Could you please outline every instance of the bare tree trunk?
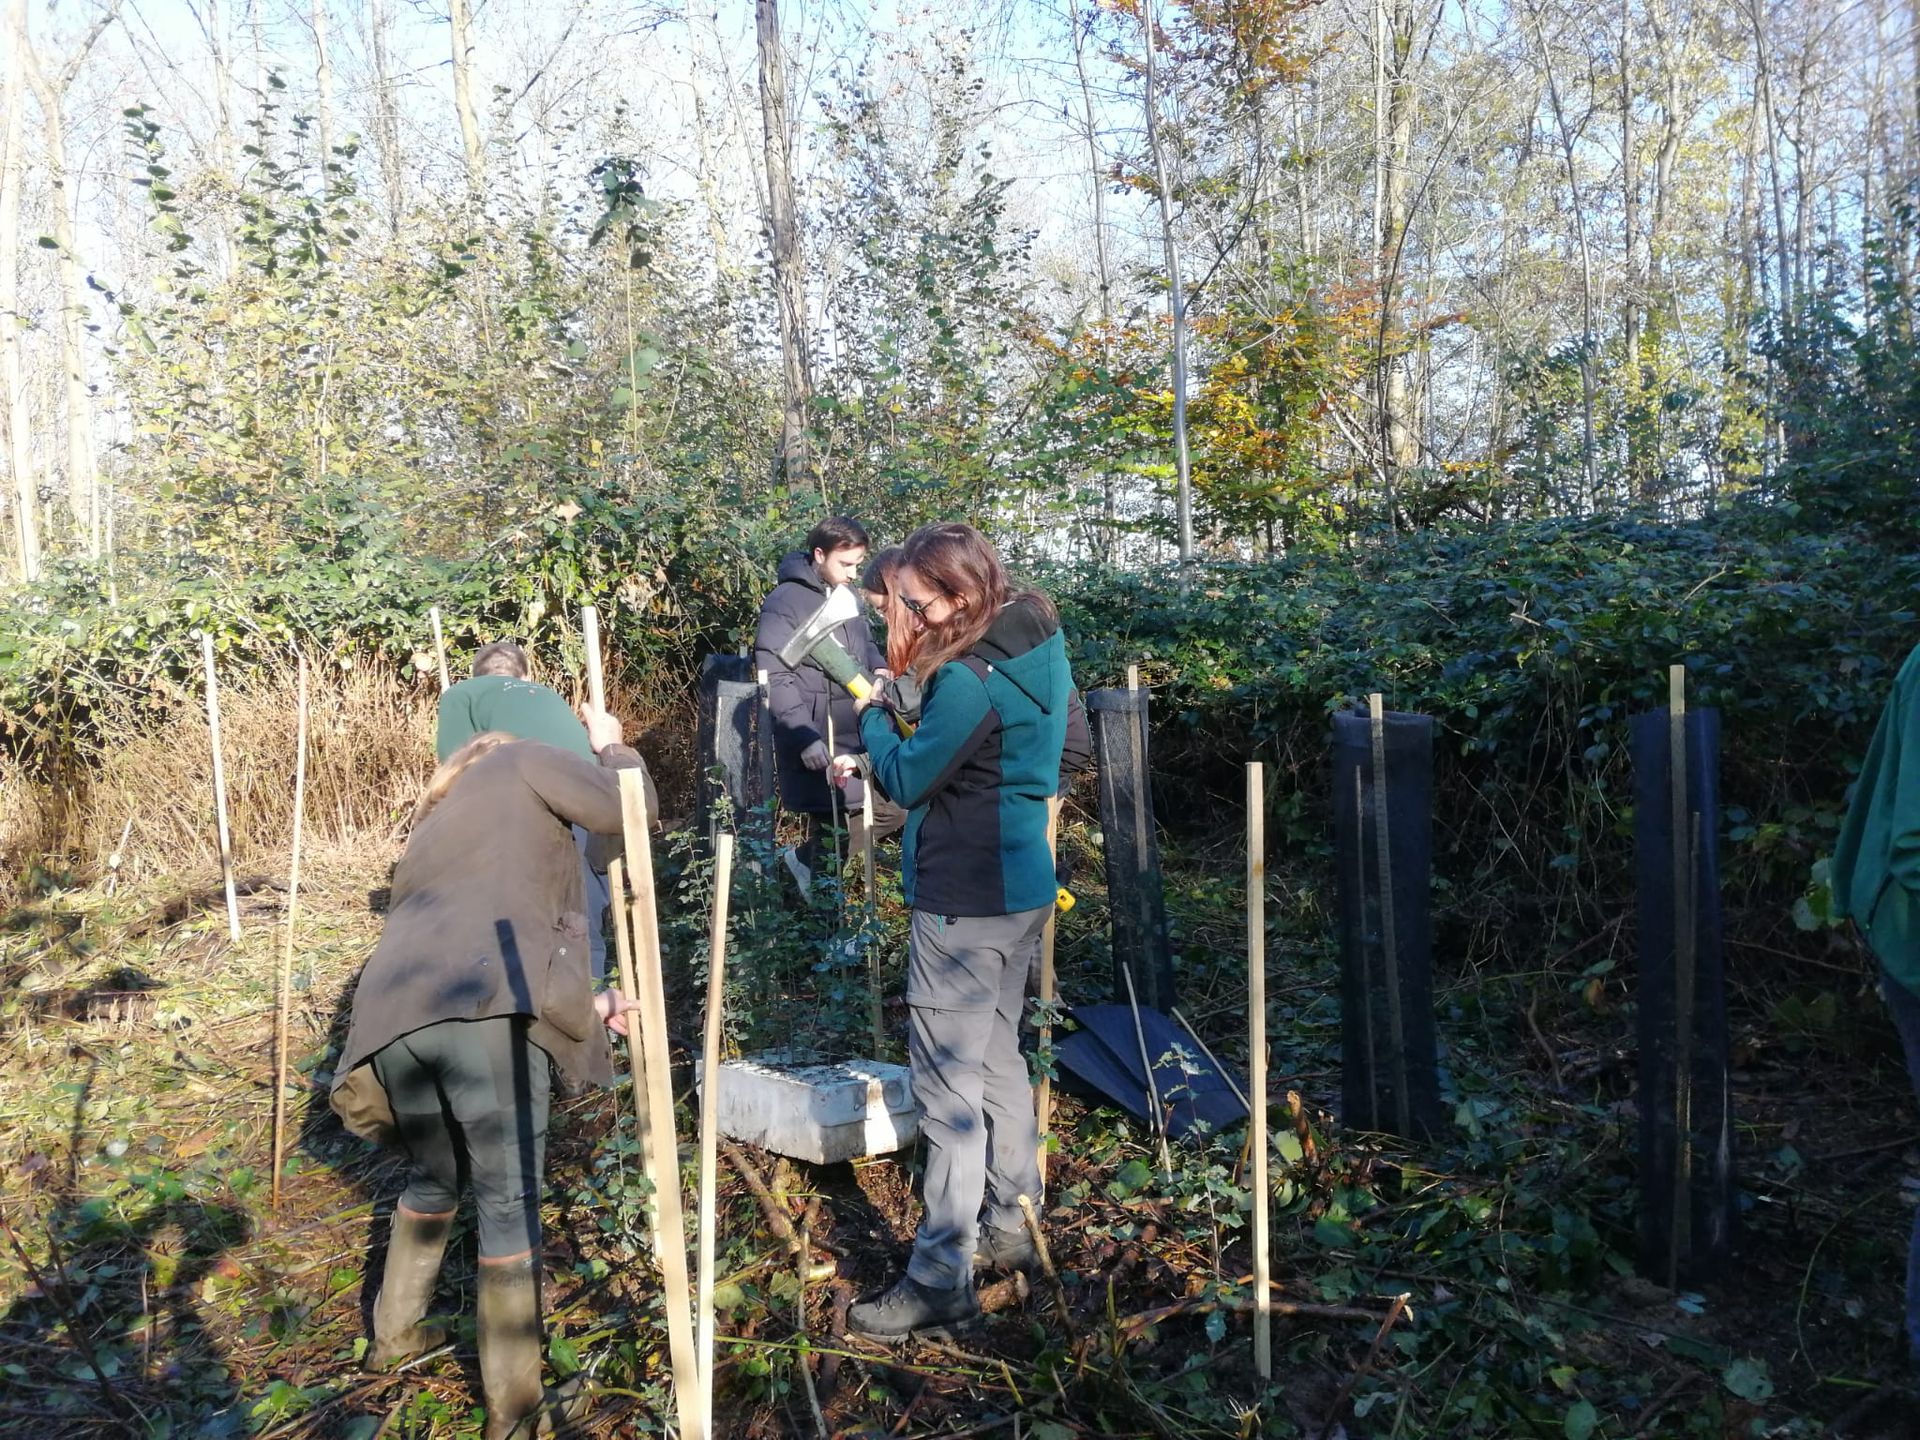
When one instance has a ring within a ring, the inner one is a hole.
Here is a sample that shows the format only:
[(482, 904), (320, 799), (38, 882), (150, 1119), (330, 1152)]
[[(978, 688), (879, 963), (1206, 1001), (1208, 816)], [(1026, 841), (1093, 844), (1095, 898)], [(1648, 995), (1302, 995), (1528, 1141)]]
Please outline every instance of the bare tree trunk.
[(454, 96), (461, 135), (470, 200), (477, 206), (481, 203), (484, 191), (484, 158), (478, 122), (471, 95), (471, 33), (467, 0), (449, 0)]
[(386, 0), (370, 0), (367, 18), (373, 73), (374, 126), (380, 153), (380, 164), (389, 214), (390, 232), (397, 236), (405, 204), (405, 198), (398, 132), (398, 108), (387, 44), (390, 18)]
[(333, 162), (333, 117), (334, 113), (333, 76), (329, 38), (327, 0), (312, 0), (311, 19), (315, 40), (317, 85), (318, 89), (317, 120), (320, 155), (320, 177), (323, 188), (329, 184)]
[(1642, 317), (1647, 291), (1647, 277), (1640, 242), (1640, 173), (1634, 119), (1632, 0), (1622, 0), (1619, 25), (1618, 58), (1622, 169), (1623, 233), (1626, 273), (1621, 299), (1623, 334), (1623, 376), (1627, 402), (1625, 432), (1629, 492), (1636, 500), (1651, 502), (1653, 495), (1642, 423), (1647, 379), (1642, 356)]
[(804, 260), (792, 177), (784, 56), (777, 0), (755, 0), (764, 153), (767, 178), (767, 215), (783, 356), (783, 413), (780, 476), (791, 489), (810, 488), (811, 478), (806, 416), (811, 400), (810, 364), (807, 346)]
[(6, 119), (0, 153), (0, 384), (4, 385), (8, 422), (9, 460), (14, 482), (15, 534), (20, 579), (31, 582), (40, 576), (40, 550), (31, 422), (21, 353), (23, 329), (19, 322), (18, 268), (22, 154), (22, 117), (25, 106), (23, 58), (28, 38), (26, 0), (11, 0), (8, 9), (5, 79)]
[(1150, 2), (1142, 5), (1142, 22), (1145, 41), (1145, 110), (1147, 135), (1154, 166), (1168, 282), (1173, 338), (1173, 437), (1176, 467), (1176, 516), (1180, 562), (1191, 562), (1194, 552), (1193, 511), (1187, 417), (1188, 370), (1186, 301), (1180, 266), (1180, 251), (1174, 230), (1171, 176), (1159, 120), (1156, 25)]
[[(1066, 12), (1072, 41), (1082, 109), (1082, 119), (1092, 203), (1097, 287), (1097, 313), (1102, 326), (1101, 344), (1103, 359), (1110, 339), (1107, 332), (1111, 319), (1111, 280), (1105, 208), (1106, 176), (1098, 143), (1096, 113), (1085, 58), (1085, 37), (1078, 0), (1066, 0)], [(1100, 548), (1103, 559), (1110, 563), (1113, 559), (1116, 512), (1115, 477), (1110, 467), (1101, 465), (1102, 517)]]
[(1590, 506), (1599, 502), (1594, 412), (1596, 399), (1593, 366), (1595, 339), (1595, 311), (1591, 251), (1586, 227), (1584, 199), (1580, 185), (1575, 150), (1575, 133), (1569, 121), (1557, 82), (1550, 45), (1540, 21), (1538, 10), (1530, 6), (1541, 57), (1543, 76), (1564, 159), (1581, 270), (1583, 330), (1579, 359), (1582, 390), (1583, 424), (1583, 476)]
[(1419, 462), (1419, 434), (1415, 400), (1408, 381), (1408, 358), (1391, 332), (1398, 314), (1404, 258), (1410, 231), (1411, 158), (1416, 104), (1412, 73), (1415, 18), (1414, 0), (1376, 0), (1375, 121), (1375, 202), (1376, 270), (1381, 318), (1376, 331), (1376, 386), (1386, 517), (1390, 528), (1398, 528), (1397, 491), (1401, 478)]
[(1748, 0), (1748, 14), (1754, 35), (1758, 94), (1768, 156), (1776, 246), (1777, 304), (1783, 317), (1790, 319), (1796, 298), (1791, 267), (1792, 251), (1788, 236), (1777, 130), (1777, 117), (1774, 105), (1767, 31), (1766, 0)]
[(49, 201), (62, 295), (60, 322), (61, 364), (65, 385), (67, 476), (69, 501), (86, 541), (89, 555), (99, 557), (101, 544), (99, 495), (94, 460), (91, 410), (81, 339), (87, 300), (74, 246), (60, 93), (46, 80), (27, 35), (21, 34), (19, 48), (26, 75), (40, 101), (44, 127), (46, 164), (51, 192)]

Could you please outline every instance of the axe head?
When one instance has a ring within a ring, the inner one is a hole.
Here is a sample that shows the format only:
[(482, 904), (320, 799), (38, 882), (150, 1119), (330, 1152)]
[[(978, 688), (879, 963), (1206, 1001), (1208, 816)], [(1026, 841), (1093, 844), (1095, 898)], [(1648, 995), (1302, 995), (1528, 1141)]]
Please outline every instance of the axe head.
[(849, 586), (834, 586), (816, 613), (800, 626), (778, 652), (780, 660), (790, 668), (798, 667), (820, 642), (849, 620), (858, 618), (861, 612), (861, 603)]

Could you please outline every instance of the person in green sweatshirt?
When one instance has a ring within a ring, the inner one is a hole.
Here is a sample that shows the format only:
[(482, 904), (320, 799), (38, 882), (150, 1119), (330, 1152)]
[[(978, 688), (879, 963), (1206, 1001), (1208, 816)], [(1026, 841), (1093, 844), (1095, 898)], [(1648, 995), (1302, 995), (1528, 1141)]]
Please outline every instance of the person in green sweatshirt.
[[(437, 760), (443, 764), (477, 734), (496, 732), (549, 744), (593, 761), (594, 753), (585, 728), (571, 706), (558, 692), (531, 679), (531, 664), (523, 647), (510, 641), (495, 641), (481, 647), (474, 657), (471, 677), (452, 686), (440, 698), (436, 744)], [(591, 973), (596, 987), (607, 982), (607, 963), (604, 916), (611, 902), (607, 876), (594, 868), (588, 857), (589, 835), (582, 827), (574, 826), (574, 839), (581, 854)]]
[[(1911, 1080), (1920, 1098), (1920, 647), (1916, 647), (1899, 670), (1855, 787), (1830, 868), (1836, 914), (1854, 919), (1882, 969), (1882, 991), (1901, 1039)], [(1920, 1212), (1916, 1212), (1908, 1261), (1905, 1324), (1910, 1359), (1920, 1364)]]

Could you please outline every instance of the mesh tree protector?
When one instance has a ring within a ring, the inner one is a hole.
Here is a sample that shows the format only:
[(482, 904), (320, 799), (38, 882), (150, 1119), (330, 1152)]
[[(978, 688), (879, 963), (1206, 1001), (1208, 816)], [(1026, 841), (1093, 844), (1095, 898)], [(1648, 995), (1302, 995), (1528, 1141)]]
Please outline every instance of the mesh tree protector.
[(773, 761), (771, 738), (761, 694), (749, 657), (711, 654), (703, 659), (699, 685), (699, 710), (696, 729), (697, 797), (697, 826), (711, 839), (720, 798), (725, 795), (733, 808), (736, 828), (758, 824), (773, 793)]
[[(1639, 941), (1638, 1050), (1638, 1142), (1640, 1175), (1639, 1260), (1646, 1277), (1667, 1286), (1710, 1276), (1730, 1251), (1736, 1207), (1718, 852), (1719, 713), (1711, 708), (1685, 711), (1683, 734), (1677, 734), (1669, 708), (1633, 718), (1630, 734), (1635, 783), (1635, 827)], [(1673, 760), (1684, 751), (1685, 786), (1675, 793)]]
[(1095, 689), (1084, 696), (1096, 747), (1099, 807), (1113, 937), (1114, 995), (1126, 994), (1122, 971), (1131, 968), (1141, 1007), (1169, 1010), (1178, 1005), (1149, 778), (1148, 757), (1148, 689)]
[(1353, 1128), (1419, 1138), (1436, 1133), (1440, 1115), (1431, 954), (1432, 718), (1386, 711), (1377, 728), (1368, 713), (1348, 713), (1333, 716), (1332, 755), (1334, 830), (1343, 963), (1342, 986), (1343, 1107), (1345, 1123)]

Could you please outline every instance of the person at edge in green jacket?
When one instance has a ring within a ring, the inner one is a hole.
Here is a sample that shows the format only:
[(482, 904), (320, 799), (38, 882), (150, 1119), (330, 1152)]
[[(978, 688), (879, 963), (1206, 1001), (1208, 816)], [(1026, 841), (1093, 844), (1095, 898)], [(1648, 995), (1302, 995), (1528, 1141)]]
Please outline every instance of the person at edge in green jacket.
[[(1836, 914), (1854, 919), (1882, 968), (1882, 992), (1897, 1029), (1916, 1096), (1920, 1096), (1920, 647), (1916, 647), (1900, 668), (1857, 781), (1832, 861), (1830, 874)], [(1907, 1273), (1905, 1328), (1910, 1362), (1920, 1363), (1920, 1213), (1915, 1213)]]
[[(436, 759), (443, 764), (477, 734), (496, 732), (546, 743), (593, 761), (594, 755), (586, 730), (572, 708), (558, 692), (531, 679), (531, 664), (523, 647), (510, 641), (495, 641), (481, 647), (474, 657), (471, 677), (450, 687), (440, 699), (436, 740)], [(582, 827), (573, 826), (573, 836), (581, 855), (591, 974), (596, 988), (608, 981), (604, 918), (611, 901), (607, 877), (595, 869), (588, 857), (589, 835)]]

